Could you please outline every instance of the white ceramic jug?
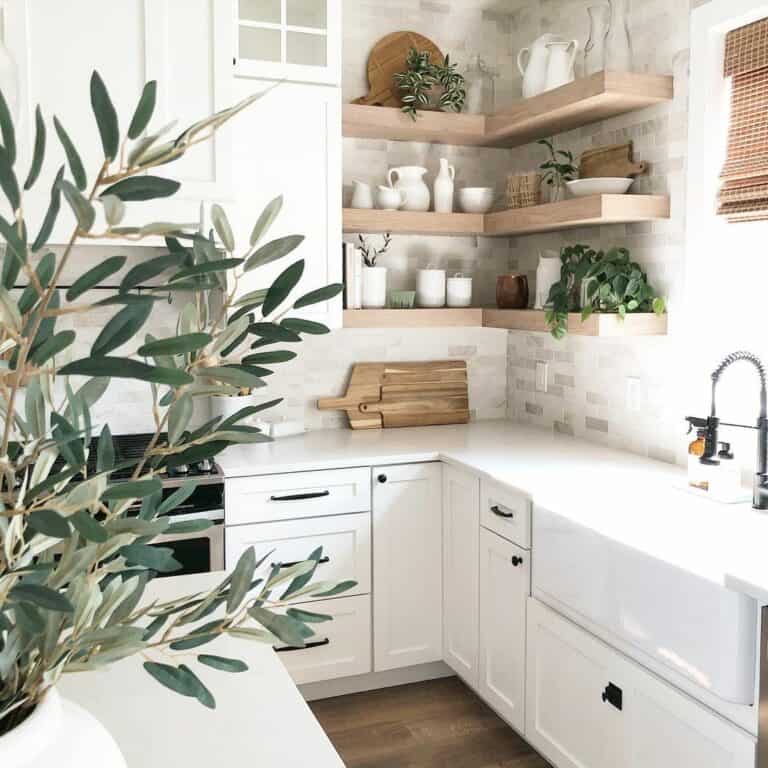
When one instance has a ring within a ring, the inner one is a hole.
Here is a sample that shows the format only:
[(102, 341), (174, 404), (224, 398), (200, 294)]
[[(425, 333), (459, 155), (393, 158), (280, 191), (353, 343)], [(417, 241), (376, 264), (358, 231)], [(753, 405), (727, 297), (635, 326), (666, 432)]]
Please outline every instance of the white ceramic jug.
[(455, 168), (449, 164), (447, 158), (442, 158), (440, 162), (441, 166), (440, 171), (435, 181), (434, 188), (435, 211), (439, 213), (452, 213), (454, 208), (455, 176)]
[[(423, 178), (427, 172), (426, 168), (415, 166), (405, 166), (390, 169), (388, 176), (389, 184), (395, 189), (403, 192), (405, 196), (404, 210), (423, 212), (429, 211), (431, 202), (431, 193)], [(393, 181), (396, 175), (398, 181)]]
[(569, 41), (552, 41), (545, 46), (549, 52), (545, 90), (551, 90), (575, 81), (575, 62), (579, 47), (578, 40)]
[[(517, 62), (519, 70), (523, 78), (523, 98), (529, 98), (535, 96), (545, 91), (548, 70), (549, 54), (547, 44), (553, 42), (560, 42), (564, 40), (562, 36), (555, 34), (548, 33), (541, 36), (528, 47), (524, 48), (519, 52)], [(528, 57), (527, 65), (522, 64), (527, 53)]]
[(370, 185), (356, 179), (353, 183), (353, 194), (351, 203), (351, 207), (355, 209), (374, 209), (373, 191)]
[(378, 186), (378, 200), (379, 208), (385, 210), (399, 210), (406, 202), (407, 196), (403, 191), (394, 189), (390, 186)]

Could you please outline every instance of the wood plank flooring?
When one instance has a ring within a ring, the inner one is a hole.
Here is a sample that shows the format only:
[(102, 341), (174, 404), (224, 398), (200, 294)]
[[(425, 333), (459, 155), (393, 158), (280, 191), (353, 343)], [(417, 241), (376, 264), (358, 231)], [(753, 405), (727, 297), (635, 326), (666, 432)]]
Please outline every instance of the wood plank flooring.
[(546, 762), (456, 677), (313, 702), (310, 706), (348, 768), (496, 768), (548, 768)]

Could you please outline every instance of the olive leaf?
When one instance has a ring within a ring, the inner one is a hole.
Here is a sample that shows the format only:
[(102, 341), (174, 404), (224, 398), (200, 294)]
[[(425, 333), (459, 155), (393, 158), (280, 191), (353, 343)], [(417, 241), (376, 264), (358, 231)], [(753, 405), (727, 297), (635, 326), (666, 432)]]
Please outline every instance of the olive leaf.
[(262, 312), (265, 317), (269, 315), (273, 312), (282, 304), (297, 285), (301, 278), (304, 272), (305, 264), (304, 260), (300, 260), (289, 267), (281, 273), (273, 283), (268, 292), (262, 307)]
[(261, 214), (255, 225), (251, 235), (250, 242), (251, 246), (256, 246), (274, 222), (281, 211), (283, 206), (283, 196), (278, 196), (267, 205)]
[(127, 305), (108, 321), (98, 336), (91, 349), (92, 357), (104, 356), (131, 340), (145, 324), (151, 313), (153, 304), (152, 300), (144, 300)]
[(173, 386), (181, 386), (193, 383), (193, 378), (183, 370), (154, 367), (126, 358), (121, 358), (102, 356), (82, 359), (72, 362), (60, 369), (59, 373), (63, 375), (74, 375), (131, 379)]
[(126, 178), (114, 184), (106, 189), (101, 196), (114, 195), (124, 202), (146, 201), (169, 197), (175, 194), (181, 186), (179, 182), (161, 177), (145, 175)]
[(59, 186), (76, 217), (80, 229), (85, 232), (89, 232), (92, 228), (95, 221), (95, 211), (91, 203), (82, 195), (78, 189), (65, 179), (59, 180)]
[(24, 184), (24, 189), (29, 190), (33, 187), (39, 176), (42, 166), (45, 153), (46, 141), (46, 128), (41, 109), (38, 104), (35, 113), (35, 119), (36, 129), (32, 163), (26, 180)]
[(109, 277), (122, 269), (126, 262), (126, 256), (115, 256), (107, 259), (86, 272), (77, 279), (67, 291), (66, 296), (67, 301), (71, 302), (74, 301), (90, 289), (102, 283)]
[(105, 158), (109, 161), (114, 160), (118, 155), (120, 136), (117, 114), (106, 87), (99, 73), (95, 69), (92, 74), (90, 88), (92, 109), (95, 116), (100, 135)]
[(230, 254), (235, 248), (235, 242), (231, 226), (225, 212), (221, 206), (214, 204), (211, 210), (211, 216), (215, 229), (225, 248)]
[(243, 269), (247, 272), (285, 257), (298, 248), (304, 241), (306, 237), (300, 236), (287, 236), (270, 242), (260, 248), (248, 258)]
[(128, 137), (132, 140), (137, 139), (144, 131), (148, 125), (153, 115), (156, 103), (157, 91), (157, 81), (150, 81), (145, 85), (128, 130)]
[(14, 123), (6, 100), (4, 94), (0, 90), (0, 132), (2, 135), (2, 142), (6, 152), (10, 164), (14, 166), (16, 159), (16, 143)]

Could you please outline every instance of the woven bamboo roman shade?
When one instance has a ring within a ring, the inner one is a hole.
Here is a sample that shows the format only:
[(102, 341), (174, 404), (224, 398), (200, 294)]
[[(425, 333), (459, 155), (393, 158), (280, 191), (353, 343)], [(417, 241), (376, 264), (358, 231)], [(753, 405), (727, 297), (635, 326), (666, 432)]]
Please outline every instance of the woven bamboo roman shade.
[(721, 174), (722, 184), (720, 192), (718, 213), (727, 217), (730, 222), (768, 220), (768, 18), (731, 31), (727, 36), (724, 75), (733, 78), (732, 100), (726, 164)]

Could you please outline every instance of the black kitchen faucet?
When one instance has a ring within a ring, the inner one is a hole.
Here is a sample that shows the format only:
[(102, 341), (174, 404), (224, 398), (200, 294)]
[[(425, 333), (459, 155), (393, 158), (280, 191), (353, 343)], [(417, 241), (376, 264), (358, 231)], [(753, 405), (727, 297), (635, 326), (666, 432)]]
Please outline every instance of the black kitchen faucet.
[(699, 461), (706, 463), (714, 463), (717, 452), (719, 427), (724, 426), (744, 428), (753, 428), (748, 426), (721, 422), (716, 413), (716, 392), (719, 381), (726, 369), (736, 362), (745, 361), (754, 365), (760, 378), (760, 414), (755, 428), (758, 432), (757, 465), (753, 483), (753, 508), (761, 510), (768, 510), (768, 390), (766, 382), (766, 370), (761, 360), (754, 354), (742, 350), (728, 355), (711, 375), (712, 385), (712, 395), (711, 414), (708, 418), (687, 417), (691, 430), (695, 429), (705, 437), (705, 450)]

